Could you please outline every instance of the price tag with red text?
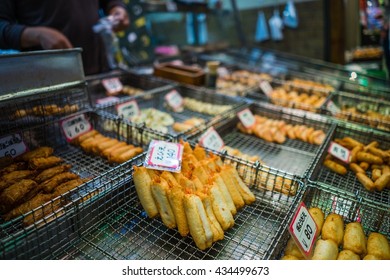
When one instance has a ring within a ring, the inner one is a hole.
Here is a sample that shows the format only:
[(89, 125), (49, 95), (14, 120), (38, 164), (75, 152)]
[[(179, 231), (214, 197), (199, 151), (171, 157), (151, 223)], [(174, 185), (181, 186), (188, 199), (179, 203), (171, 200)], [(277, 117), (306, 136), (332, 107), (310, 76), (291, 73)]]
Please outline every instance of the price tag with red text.
[(331, 115), (336, 115), (340, 113), (341, 111), (341, 109), (331, 100), (330, 100), (327, 105), (327, 109), (333, 114)]
[(251, 111), (247, 108), (237, 114), (239, 119), (246, 128), (251, 128), (255, 123), (255, 118)]
[(122, 91), (123, 87), (123, 85), (119, 79), (120, 78), (111, 78), (107, 79), (101, 80), (104, 87), (109, 95), (114, 95)]
[(298, 210), (294, 216), (292, 222), (289, 227), (289, 232), (304, 255), (307, 257), (311, 256), (314, 246), (316, 239), (318, 229), (316, 224), (314, 220), (303, 202), (299, 205)]
[(127, 102), (117, 105), (116, 108), (118, 115), (125, 119), (129, 119), (129, 120), (134, 117), (139, 115), (140, 113), (140, 111), (137, 102), (134, 100)]
[(346, 148), (334, 142), (331, 142), (329, 147), (328, 149), (328, 153), (329, 153), (335, 157), (346, 163), (350, 163), (351, 157), (351, 151)]
[(154, 140), (150, 144), (147, 154), (145, 159), (144, 166), (148, 168), (161, 170), (165, 170), (173, 172), (181, 172), (181, 165), (183, 150), (183, 146), (178, 143), (172, 143), (164, 141)]
[(27, 151), (27, 147), (24, 142), (21, 134), (17, 133), (10, 135), (0, 138), (0, 158), (10, 156), (14, 158), (26, 152)]
[(165, 99), (170, 107), (175, 111), (176, 111), (180, 110), (183, 106), (183, 104), (184, 102), (182, 97), (176, 90), (172, 90), (172, 91), (165, 95)]
[(269, 97), (273, 91), (273, 89), (269, 82), (264, 80), (260, 82), (259, 85), (263, 92)]
[(82, 115), (75, 116), (62, 121), (61, 124), (62, 129), (65, 135), (67, 141), (69, 142), (83, 134), (93, 129), (91, 124), (86, 118), (84, 114), (80, 114)]
[(200, 145), (209, 149), (219, 151), (225, 146), (224, 142), (220, 136), (217, 132), (213, 127), (211, 127), (200, 137), (199, 141)]

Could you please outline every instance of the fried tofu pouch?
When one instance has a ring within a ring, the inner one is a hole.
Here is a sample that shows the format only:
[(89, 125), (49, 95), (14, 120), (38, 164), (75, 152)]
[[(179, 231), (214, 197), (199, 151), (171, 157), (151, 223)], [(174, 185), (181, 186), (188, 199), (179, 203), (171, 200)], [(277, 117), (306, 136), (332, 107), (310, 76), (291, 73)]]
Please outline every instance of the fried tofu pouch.
[(214, 185), (210, 186), (209, 193), (210, 194), (213, 211), (217, 219), (223, 230), (226, 230), (230, 228), (234, 225), (234, 219), (232, 214), (228, 208), (221, 192), (216, 184), (212, 184)]
[(359, 255), (353, 252), (354, 251), (346, 250), (342, 250), (339, 254), (337, 258), (337, 260), (360, 260), (360, 259)]
[(373, 232), (369, 234), (367, 244), (367, 251), (368, 255), (372, 255), (382, 260), (390, 260), (390, 248), (389, 243), (386, 237), (382, 234)]
[(348, 223), (345, 228), (345, 231), (343, 241), (343, 249), (345, 250), (349, 250), (362, 257), (366, 255), (367, 253), (367, 241), (362, 227), (360, 223), (356, 222), (351, 222), (353, 223)]
[(160, 216), (163, 222), (167, 227), (172, 229), (176, 227), (176, 221), (174, 213), (171, 206), (169, 202), (168, 196), (169, 186), (167, 182), (161, 178), (157, 177), (152, 180), (151, 185), (151, 192), (156, 205)]
[(152, 195), (151, 188), (152, 179), (149, 175), (145, 167), (140, 167), (134, 166), (134, 178), (133, 176), (136, 191), (140, 200), (141, 204), (149, 217), (152, 218), (156, 217), (158, 214), (158, 210)]
[(312, 260), (336, 260), (338, 256), (338, 247), (336, 243), (332, 240), (331, 239), (325, 240), (319, 239), (316, 243), (316, 244), (312, 258)]
[(344, 235), (344, 222), (342, 216), (338, 215), (339, 214), (332, 213), (327, 216), (323, 225), (321, 233), (321, 238), (324, 240), (333, 240), (336, 244), (338, 246), (342, 243)]

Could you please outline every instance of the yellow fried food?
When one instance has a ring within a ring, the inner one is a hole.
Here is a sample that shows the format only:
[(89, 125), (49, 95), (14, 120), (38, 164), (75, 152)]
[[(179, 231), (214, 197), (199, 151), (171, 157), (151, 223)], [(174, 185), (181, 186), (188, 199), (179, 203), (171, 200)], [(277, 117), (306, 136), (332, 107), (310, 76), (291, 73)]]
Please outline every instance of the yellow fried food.
[(345, 250), (349, 250), (360, 256), (363, 256), (367, 254), (367, 241), (362, 227), (360, 223), (356, 222), (351, 222), (353, 223), (348, 223), (345, 228), (345, 232), (343, 240), (343, 249)]
[(234, 219), (224, 200), (223, 196), (220, 191), (217, 185), (213, 184), (209, 189), (213, 211), (215, 215), (216, 218), (224, 231), (228, 229), (234, 225)]
[(375, 186), (371, 179), (364, 173), (357, 173), (356, 176), (360, 183), (369, 191), (373, 191), (375, 190)]
[(38, 183), (41, 183), (53, 177), (58, 174), (65, 172), (71, 169), (71, 165), (67, 164), (63, 164), (65, 165), (61, 165), (57, 166), (44, 170), (33, 179)]
[(64, 172), (54, 176), (48, 180), (44, 181), (40, 186), (40, 189), (44, 192), (48, 194), (48, 193), (52, 193), (55, 188), (65, 182), (79, 178), (79, 176), (73, 173), (69, 172)]
[(369, 234), (367, 244), (367, 251), (368, 255), (372, 255), (380, 259), (385, 260), (390, 260), (390, 248), (389, 243), (386, 237), (382, 234), (373, 232)]
[(337, 260), (360, 260), (360, 256), (352, 251), (343, 249), (339, 254), (337, 258)]
[(307, 211), (309, 211), (317, 226), (318, 231), (317, 232), (317, 238), (320, 234), (324, 223), (324, 214), (322, 210), (317, 207), (312, 207)]
[(38, 185), (35, 181), (28, 179), (24, 179), (20, 181), (13, 184), (2, 192), (0, 195), (0, 210), (2, 213), (6, 213), (19, 204), (20, 204), (29, 199), (37, 193), (33, 194), (35, 190), (38, 192)]
[(344, 233), (344, 222), (342, 216), (341, 216), (337, 214), (333, 213), (327, 216), (323, 225), (321, 233), (321, 238), (324, 240), (328, 240), (328, 239), (332, 240), (338, 245), (342, 244)]
[(167, 227), (172, 229), (176, 227), (176, 223), (175, 216), (173, 212), (172, 208), (169, 202), (168, 196), (168, 192), (169, 188), (168, 184), (164, 179), (160, 178), (154, 178), (151, 184), (151, 192), (159, 213), (161, 218), (163, 222)]
[(32, 158), (29, 162), (29, 167), (34, 170), (41, 169), (45, 169), (50, 168), (54, 166), (59, 164), (59, 163), (63, 162), (63, 159), (55, 156), (48, 156), (50, 157), (42, 158), (44, 157), (38, 158)]
[(156, 217), (158, 214), (158, 210), (153, 198), (152, 194), (151, 189), (152, 178), (149, 175), (145, 167), (140, 167), (134, 166), (134, 175), (133, 177), (136, 190), (137, 193), (140, 200), (141, 204), (149, 217), (152, 218)]
[(347, 173), (347, 169), (342, 165), (332, 160), (328, 159), (326, 159), (323, 163), (325, 167), (329, 168), (331, 170), (341, 175), (346, 175)]
[(74, 179), (61, 184), (56, 187), (54, 193), (53, 192), (54, 196), (52, 197), (56, 197), (66, 193), (67, 192), (72, 190), (79, 186), (88, 181), (88, 179), (83, 179), (77, 178), (79, 179)]
[(27, 162), (34, 158), (44, 158), (48, 157), (52, 155), (54, 151), (53, 148), (43, 146), (45, 147), (39, 147), (33, 150), (26, 153), (21, 156), (22, 160)]
[(304, 255), (301, 252), (295, 242), (293, 238), (291, 236), (287, 243), (285, 250), (285, 255), (288, 255), (293, 256), (297, 259), (301, 259), (301, 260), (305, 259)]
[(332, 240), (331, 239), (325, 240), (319, 239), (316, 243), (314, 251), (312, 258), (312, 260), (336, 260), (338, 255), (338, 247), (336, 243)]

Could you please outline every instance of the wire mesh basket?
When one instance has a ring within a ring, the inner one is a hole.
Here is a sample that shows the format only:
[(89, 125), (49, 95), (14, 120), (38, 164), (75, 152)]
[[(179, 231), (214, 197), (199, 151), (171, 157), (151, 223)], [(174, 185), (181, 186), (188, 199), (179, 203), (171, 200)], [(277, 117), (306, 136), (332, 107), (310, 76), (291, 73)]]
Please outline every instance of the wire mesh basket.
[[(57, 250), (53, 250), (46, 258), (53, 259), (142, 259), (146, 260), (165, 259), (191, 259), (195, 260), (216, 259), (267, 259), (273, 249), (275, 233), (285, 227), (285, 221), (297, 202), (302, 197), (303, 183), (292, 176), (277, 170), (270, 170), (228, 157), (223, 157), (224, 163), (234, 163), (245, 182), (252, 190), (256, 196), (256, 202), (241, 209), (235, 216), (235, 225), (225, 233), (224, 239), (215, 243), (211, 248), (202, 251), (197, 248), (191, 237), (183, 237), (175, 230), (169, 229), (158, 219), (152, 219), (148, 218), (138, 199), (133, 182), (118, 188), (113, 192), (94, 200), (89, 200), (79, 205), (75, 217), (77, 221), (75, 228), (80, 238), (69, 243)], [(287, 184), (297, 190), (297, 195), (293, 197), (270, 190), (266, 190), (260, 185), (265, 184), (274, 184), (273, 179), (276, 173), (282, 180), (280, 184)]]
[[(170, 88), (158, 89), (142, 96), (138, 96), (134, 99), (141, 111), (148, 109), (154, 109), (164, 113), (164, 116), (168, 118), (173, 118), (173, 121), (177, 123), (182, 123), (190, 119), (196, 119), (201, 120), (199, 124), (194, 124), (194, 126), (183, 131), (174, 131), (172, 122), (163, 129), (163, 132), (175, 137), (202, 129), (209, 123), (217, 121), (226, 118), (228, 115), (235, 114), (236, 109), (246, 104), (245, 100), (239, 97), (231, 97), (218, 94), (212, 94), (206, 89), (187, 86), (175, 86)], [(205, 108), (198, 106), (196, 110), (184, 107), (182, 111), (176, 112), (169, 108), (166, 101), (166, 96), (174, 90), (178, 92), (183, 99), (188, 98), (213, 105), (222, 106), (230, 106), (223, 112), (219, 112), (218, 116), (216, 111), (207, 112), (201, 111)], [(117, 106), (120, 104), (115, 104), (102, 107), (100, 111), (113, 116), (118, 116)], [(161, 120), (157, 120), (149, 125), (158, 129), (154, 126)]]
[[(390, 239), (390, 211), (388, 207), (378, 207), (368, 202), (349, 195), (341, 191), (325, 189), (318, 185), (314, 184), (309, 184), (302, 200), (305, 204), (307, 208), (316, 207), (320, 208), (326, 216), (331, 213), (335, 213), (342, 216), (345, 224), (358, 221), (362, 224), (364, 232), (367, 236), (372, 232), (378, 232)], [(271, 256), (271, 259), (279, 259), (282, 257), (288, 241), (290, 237), (290, 234), (287, 227), (280, 233), (278, 242)], [(290, 223), (291, 219), (287, 222)]]
[[(324, 107), (324, 112), (339, 119), (350, 122), (366, 125), (378, 129), (386, 131), (390, 131), (390, 100), (388, 96), (374, 95), (368, 95), (363, 96), (344, 92), (338, 92), (333, 94)], [(334, 103), (338, 109), (335, 110), (331, 107)]]
[[(323, 164), (325, 158), (331, 142), (338, 138), (350, 137), (366, 145), (374, 141), (378, 141), (380, 149), (388, 150), (390, 147), (390, 139), (388, 133), (375, 130), (351, 124), (339, 124), (336, 129), (335, 129), (319, 151), (312, 164), (311, 165), (308, 178), (322, 187), (340, 192), (344, 192), (351, 195), (356, 195), (377, 205), (387, 206), (390, 205), (390, 191), (388, 188), (381, 191), (373, 191), (371, 192), (365, 189), (358, 179), (353, 171), (349, 170), (346, 175), (340, 175), (324, 167)], [(365, 171), (370, 178), (371, 176), (371, 171)]]
[[(130, 178), (128, 173), (134, 163), (139, 163), (140, 156), (135, 157), (132, 164), (119, 164), (111, 163), (102, 157), (85, 153), (79, 147), (69, 144), (64, 136), (59, 122), (53, 122), (45, 125), (24, 130), (20, 132), (27, 146), (31, 149), (41, 146), (51, 146), (54, 150), (54, 155), (63, 159), (64, 163), (72, 165), (70, 171), (87, 182), (70, 191), (51, 199), (42, 205), (26, 213), (7, 221), (0, 219), (0, 258), (6, 258), (10, 256), (19, 257), (19, 252), (13, 252), (20, 242), (26, 246), (31, 246), (28, 250), (22, 250), (20, 257), (32, 255), (31, 251), (37, 249), (26, 239), (32, 235), (41, 236), (36, 231), (43, 229), (54, 220), (56, 224), (62, 225), (62, 221), (56, 219), (72, 212), (79, 202), (94, 196), (100, 192), (113, 189), (119, 185), (129, 182)], [(165, 140), (170, 140), (168, 136), (151, 131), (146, 128), (134, 126), (130, 124), (122, 124), (121, 120), (99, 115), (91, 112), (86, 114), (94, 129), (106, 136), (147, 149), (150, 139)], [(115, 129), (107, 130), (108, 126)], [(64, 223), (69, 224), (69, 219)], [(63, 231), (69, 231), (69, 227)]]
[[(227, 119), (215, 124), (214, 127), (223, 140), (225, 145), (234, 149), (238, 149), (241, 153), (253, 156), (258, 156), (265, 165), (299, 176), (304, 176), (309, 169), (311, 163), (320, 149), (320, 146), (312, 144), (296, 139), (288, 139), (282, 144), (272, 143), (259, 138), (254, 135), (243, 134), (236, 126), (240, 121), (236, 114), (233, 118)], [(295, 110), (287, 110), (270, 104), (262, 103), (252, 104), (249, 108), (253, 114), (265, 117), (272, 119), (285, 121), (287, 124), (298, 125), (306, 125), (318, 129), (322, 129), (329, 136), (333, 129), (332, 124), (325, 118), (318, 115)], [(191, 141), (198, 142), (203, 133), (199, 133), (188, 136)]]

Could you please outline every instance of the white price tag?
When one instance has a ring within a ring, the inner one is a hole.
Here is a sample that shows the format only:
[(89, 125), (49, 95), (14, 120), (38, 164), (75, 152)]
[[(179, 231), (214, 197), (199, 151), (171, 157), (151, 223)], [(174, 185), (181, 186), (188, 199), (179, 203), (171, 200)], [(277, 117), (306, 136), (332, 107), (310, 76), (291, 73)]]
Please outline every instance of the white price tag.
[(172, 12), (176, 12), (177, 10), (177, 4), (174, 2), (170, 1), (169, 0), (166, 4), (167, 11)]
[(125, 119), (129, 119), (129, 120), (135, 116), (137, 116), (141, 113), (140, 112), (137, 102), (134, 100), (132, 101), (126, 102), (122, 104), (117, 105), (116, 107), (118, 115)]
[(96, 104), (103, 105), (108, 104), (115, 103), (119, 102), (120, 99), (118, 97), (112, 96), (108, 96), (110, 97), (107, 97), (96, 100)]
[(331, 115), (336, 115), (340, 113), (341, 111), (341, 109), (331, 100), (330, 100), (327, 105), (327, 109), (333, 114)]
[(107, 79), (101, 80), (104, 87), (109, 95), (114, 95), (122, 91), (123, 87), (123, 84), (120, 82), (119, 78), (111, 78)]
[(172, 91), (165, 95), (165, 99), (170, 107), (175, 111), (180, 110), (183, 106), (184, 101), (183, 100), (182, 96), (175, 90), (172, 90)]
[(272, 87), (268, 81), (263, 80), (263, 81), (260, 82), (259, 85), (262, 91), (263, 91), (269, 98), (272, 92), (273, 92), (273, 88)]
[(350, 163), (351, 157), (351, 151), (346, 148), (332, 141), (329, 146), (328, 150), (328, 154), (329, 153), (335, 157), (346, 163)]
[(292, 222), (289, 227), (289, 230), (296, 243), (301, 250), (303, 254), (307, 257), (311, 256), (312, 251), (314, 247), (314, 242), (315, 244), (318, 229), (316, 224), (314, 220), (307, 209), (304, 203), (302, 202), (299, 207), (297, 212), (294, 216)]
[(211, 127), (200, 137), (199, 142), (200, 145), (209, 149), (220, 151), (225, 146), (224, 142), (220, 136), (217, 132), (213, 127)]
[(15, 134), (10, 135), (0, 138), (0, 158), (8, 156), (15, 157), (19, 156), (27, 151), (27, 147), (24, 142), (21, 134), (17, 133)]
[(246, 128), (251, 128), (255, 123), (255, 118), (251, 111), (247, 108), (237, 114), (239, 119)]
[(165, 170), (176, 172), (181, 172), (181, 163), (183, 151), (182, 145), (178, 143), (172, 143), (164, 141), (153, 140), (150, 144), (149, 148), (144, 164), (146, 167), (154, 169)]
[(61, 124), (62, 129), (68, 142), (69, 142), (83, 134), (87, 132), (92, 130), (92, 126), (90, 122), (86, 119), (84, 114), (80, 114), (82, 115), (75, 116), (62, 121)]
[(223, 67), (218, 67), (217, 72), (217, 73), (219, 77), (223, 77), (229, 75), (229, 70), (228, 72), (227, 68)]

